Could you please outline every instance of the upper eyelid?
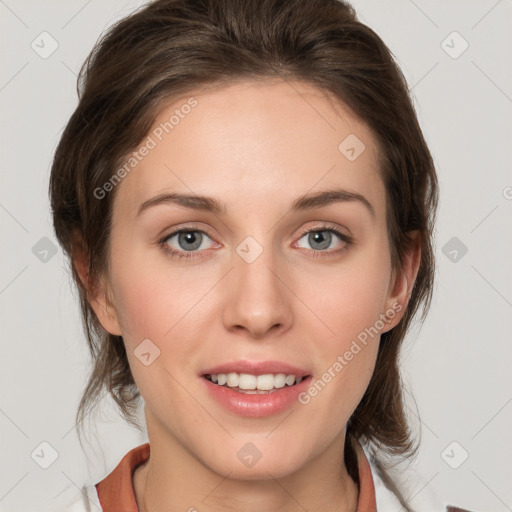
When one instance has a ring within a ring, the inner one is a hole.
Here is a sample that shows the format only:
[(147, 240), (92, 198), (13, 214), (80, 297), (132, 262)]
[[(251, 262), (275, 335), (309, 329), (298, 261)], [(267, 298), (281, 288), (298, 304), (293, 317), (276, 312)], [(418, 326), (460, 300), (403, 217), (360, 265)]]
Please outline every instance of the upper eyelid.
[[(314, 225), (300, 230), (300, 235), (302, 236), (309, 231), (331, 230), (338, 231), (343, 231), (343, 229), (347, 229), (326, 221), (317, 221), (321, 224)], [(207, 229), (200, 228), (199, 226), (188, 225), (188, 226), (179, 227), (171, 230), (168, 234), (162, 235), (164, 239), (179, 233), (182, 232), (195, 231), (203, 233), (212, 238), (209, 233)], [(351, 236), (348, 233), (347, 236)]]

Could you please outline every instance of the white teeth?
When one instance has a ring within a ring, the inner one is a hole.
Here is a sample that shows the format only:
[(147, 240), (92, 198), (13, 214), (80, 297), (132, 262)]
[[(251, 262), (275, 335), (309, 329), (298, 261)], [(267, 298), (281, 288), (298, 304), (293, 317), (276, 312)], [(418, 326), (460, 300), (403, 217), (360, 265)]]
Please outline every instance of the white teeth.
[(240, 389), (244, 389), (251, 390), (256, 389), (257, 383), (257, 377), (253, 375), (247, 374), (240, 374), (238, 378), (238, 386)]
[(231, 388), (238, 388), (241, 390), (254, 390), (269, 391), (275, 388), (279, 389), (286, 385), (291, 386), (296, 383), (300, 383), (304, 378), (300, 377), (297, 378), (292, 374), (287, 375), (283, 373), (273, 374), (254, 375), (252, 374), (231, 372), (227, 374), (213, 374), (209, 376), (211, 381), (219, 385), (225, 385)]
[(239, 377), (238, 379), (238, 374), (234, 372), (231, 372), (227, 374), (227, 386), (230, 387), (237, 387), (238, 385)]
[(257, 389), (262, 390), (269, 390), (276, 386), (275, 385), (275, 377), (271, 374), (265, 374), (263, 375), (259, 375), (256, 380), (257, 380)]
[(274, 387), (279, 388), (281, 388), (285, 386), (286, 382), (286, 375), (281, 373), (274, 376)]
[(293, 375), (287, 375), (285, 381), (286, 384), (290, 386), (295, 383), (295, 376)]

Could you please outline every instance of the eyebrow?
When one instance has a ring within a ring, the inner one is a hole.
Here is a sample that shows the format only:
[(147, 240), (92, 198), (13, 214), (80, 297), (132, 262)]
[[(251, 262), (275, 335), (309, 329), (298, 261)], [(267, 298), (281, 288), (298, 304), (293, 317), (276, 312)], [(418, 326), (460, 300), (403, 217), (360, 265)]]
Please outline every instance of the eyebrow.
[[(334, 189), (301, 195), (291, 205), (289, 212), (303, 211), (322, 207), (339, 202), (350, 202), (355, 201), (365, 206), (371, 215), (375, 218), (375, 211), (371, 203), (361, 194), (343, 189), (338, 188)], [(172, 204), (196, 210), (211, 212), (218, 215), (226, 215), (226, 205), (214, 198), (202, 195), (175, 193), (166, 193), (154, 197), (147, 200), (139, 206), (137, 216), (146, 210), (152, 207), (163, 204), (170, 205)]]

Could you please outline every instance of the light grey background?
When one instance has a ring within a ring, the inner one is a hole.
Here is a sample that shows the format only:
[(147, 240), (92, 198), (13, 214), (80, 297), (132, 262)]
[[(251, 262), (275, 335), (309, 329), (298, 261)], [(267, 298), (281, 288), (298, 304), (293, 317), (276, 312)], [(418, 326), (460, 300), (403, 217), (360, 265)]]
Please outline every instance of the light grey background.
[[(436, 163), (442, 190), (436, 238), (439, 270), (434, 303), (422, 329), (411, 332), (403, 356), (404, 378), (415, 399), (422, 420), (422, 445), (416, 464), (423, 475), (413, 494), (434, 491), (441, 497), (475, 511), (512, 511), (511, 465), (512, 389), (511, 368), (512, 288), (512, 174), (511, 170), (512, 114), (512, 0), (467, 1), (353, 0), (360, 19), (375, 30), (394, 53), (411, 87), (420, 121)], [(1, 451), (0, 510), (11, 512), (39, 510), (71, 482), (78, 486), (105, 478), (127, 451), (147, 440), (119, 419), (108, 400), (104, 402), (104, 416), (97, 421), (97, 441), (92, 437), (84, 455), (74, 428), (74, 413), (90, 366), (76, 300), (61, 251), (45, 253), (44, 236), (56, 245), (52, 230), (47, 193), (51, 157), (66, 122), (76, 106), (76, 72), (100, 34), (114, 21), (130, 13), (141, 1), (57, 0), (42, 2), (23, 0), (0, 0), (0, 39), (1, 177), (0, 200), (1, 249), (0, 285), (1, 345), (0, 447)], [(30, 455), (45, 441), (58, 452), (58, 458), (47, 470), (41, 468)], [(42, 48), (40, 33), (46, 30), (59, 46), (46, 60), (30, 47), (34, 39)], [(470, 46), (456, 58), (466, 40)], [(417, 410), (411, 400), (411, 419)], [(468, 251), (462, 255), (462, 243)]]

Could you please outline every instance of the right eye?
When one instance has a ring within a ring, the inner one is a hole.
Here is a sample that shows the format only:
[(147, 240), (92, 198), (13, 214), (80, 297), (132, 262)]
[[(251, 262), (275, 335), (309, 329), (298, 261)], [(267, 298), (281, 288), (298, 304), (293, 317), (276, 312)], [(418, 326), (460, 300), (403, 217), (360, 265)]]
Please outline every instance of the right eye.
[(212, 240), (204, 231), (195, 229), (180, 229), (167, 235), (159, 241), (159, 244), (165, 252), (178, 259), (187, 258), (195, 258), (200, 249), (206, 249), (204, 246), (205, 238)]

